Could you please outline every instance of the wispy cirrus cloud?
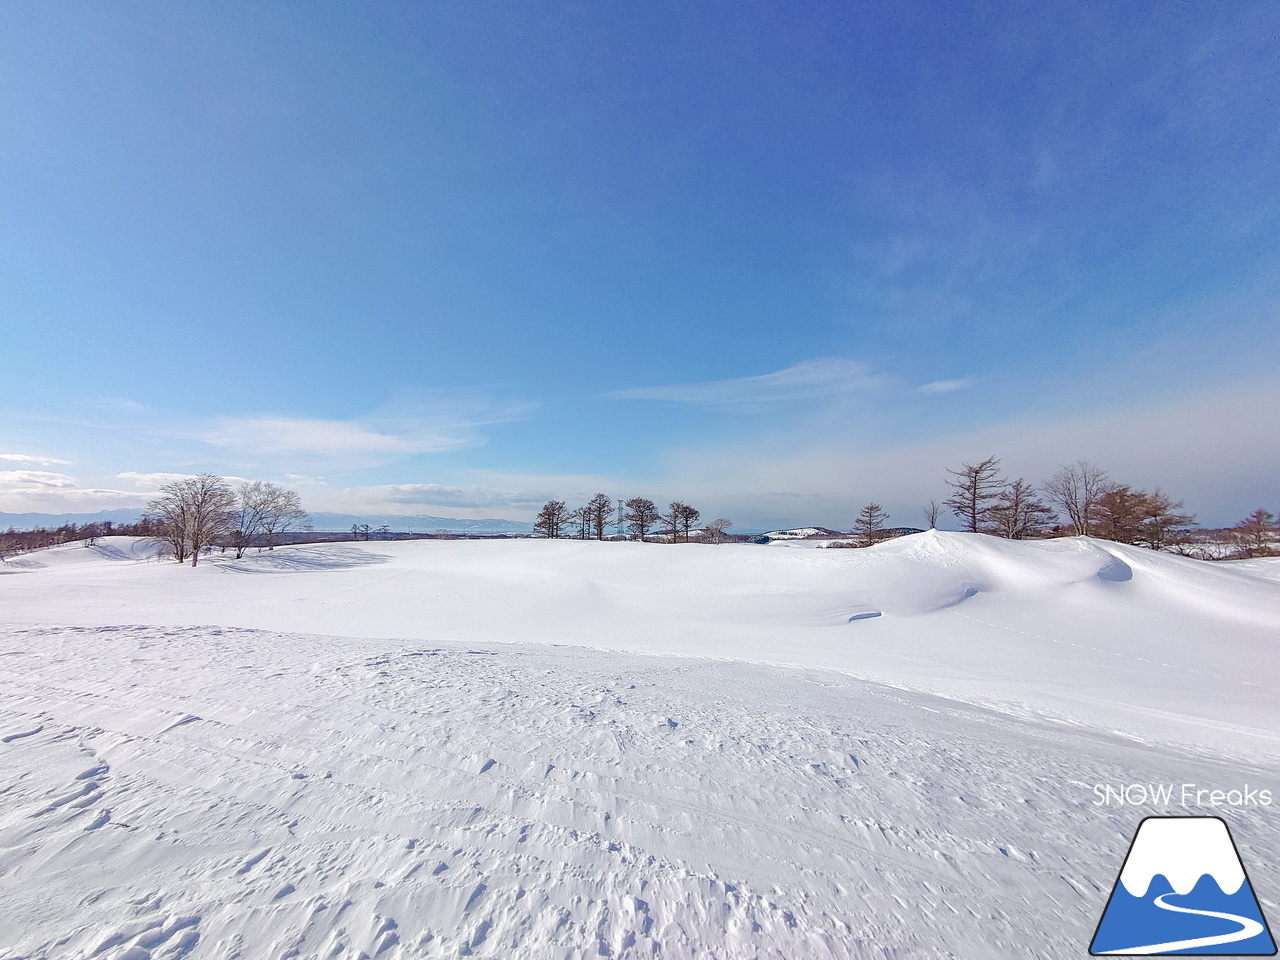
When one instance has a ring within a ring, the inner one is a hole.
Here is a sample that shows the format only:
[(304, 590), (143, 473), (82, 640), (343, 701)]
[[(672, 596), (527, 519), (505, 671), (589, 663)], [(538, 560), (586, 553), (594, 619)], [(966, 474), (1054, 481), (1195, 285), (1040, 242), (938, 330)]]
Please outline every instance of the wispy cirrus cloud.
[[(152, 493), (157, 492), (165, 484), (195, 477), (196, 474), (163, 472), (156, 472), (144, 473), (128, 471), (116, 475), (116, 479), (124, 480), (132, 483), (137, 490)], [(245, 478), (225, 475), (223, 479), (232, 484), (245, 482)]]
[(194, 438), (214, 445), (257, 454), (301, 454), (332, 457), (422, 453), (458, 446), (463, 440), (445, 434), (409, 436), (389, 434), (356, 422), (332, 420), (263, 416), (239, 418), (228, 417), (218, 418), (211, 426), (196, 433)]
[(867, 364), (849, 359), (825, 358), (805, 361), (782, 370), (762, 375), (713, 381), (634, 388), (609, 392), (603, 395), (607, 399), (630, 400), (651, 400), (705, 404), (763, 404), (834, 396), (870, 390), (881, 385), (885, 379), (874, 374)]
[(21, 463), (26, 463), (43, 466), (56, 465), (69, 465), (71, 461), (50, 457), (13, 453), (0, 453), (0, 460)]
[(967, 378), (940, 380), (926, 383), (916, 388), (916, 392), (931, 394), (947, 393), (966, 388), (972, 384), (972, 380)]
[(77, 482), (75, 478), (65, 474), (41, 471), (19, 470), (17, 471), (0, 471), (0, 488), (64, 488), (76, 486)]
[(461, 449), (485, 443), (484, 426), (522, 419), (534, 405), (522, 402), (504, 402), (478, 394), (460, 393), (448, 396), (420, 392), (403, 394), (386, 406), (367, 415), (348, 419), (326, 419), (272, 415), (236, 417), (223, 416), (184, 432), (185, 437), (254, 457), (278, 460), (313, 460), (353, 466), (390, 462), (403, 457)]

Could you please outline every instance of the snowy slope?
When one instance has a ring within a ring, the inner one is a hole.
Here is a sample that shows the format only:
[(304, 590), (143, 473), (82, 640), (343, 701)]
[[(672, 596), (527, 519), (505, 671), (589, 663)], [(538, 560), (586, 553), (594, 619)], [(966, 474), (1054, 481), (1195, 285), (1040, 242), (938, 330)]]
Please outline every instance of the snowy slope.
[(810, 537), (831, 536), (842, 536), (839, 532), (825, 528), (811, 527), (804, 527), (770, 531), (762, 535), (772, 540), (789, 540), (802, 539)]
[[(1170, 808), (1097, 806), (1093, 784), (1184, 783), (1280, 788), (1276, 683), (1280, 593), (1271, 564), (1209, 565), (1086, 540), (1018, 544), (934, 532), (857, 551), (780, 551), (748, 546), (432, 541), (293, 547), (189, 569), (152, 560), (135, 540), (41, 551), (0, 583), (0, 958), (273, 957), (1073, 957), (1083, 956), (1138, 819)], [(1274, 915), (1280, 847), (1274, 807), (1216, 811), (1228, 817), (1264, 907)]]
[[(781, 551), (749, 545), (680, 545), (570, 541), (400, 542), (293, 547), (185, 568), (169, 563), (92, 563), (94, 550), (72, 545), (28, 556), (47, 567), (23, 578), (5, 577), (0, 624), (204, 624), (399, 639), (564, 643), (621, 650), (730, 658), (824, 667), (1017, 712), (1024, 710), (1148, 737), (1236, 752), (1280, 754), (1280, 588), (1266, 573), (1280, 561), (1212, 564), (1084, 538), (1022, 543), (934, 531), (856, 551)], [(126, 538), (109, 538), (102, 550), (118, 550)]]

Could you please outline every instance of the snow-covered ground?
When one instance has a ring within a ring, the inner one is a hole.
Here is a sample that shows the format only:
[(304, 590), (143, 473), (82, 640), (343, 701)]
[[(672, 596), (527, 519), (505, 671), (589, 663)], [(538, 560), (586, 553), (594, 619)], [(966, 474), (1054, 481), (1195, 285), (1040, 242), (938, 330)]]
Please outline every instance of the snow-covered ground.
[[(43, 551), (0, 564), (0, 862), (0, 958), (564, 957), (1083, 957), (1133, 831), (1144, 814), (1217, 813), (1228, 819), (1265, 912), (1280, 912), (1280, 559), (1213, 565), (1090, 540), (1014, 543), (934, 531), (861, 550), (776, 550), (769, 547), (536, 541), (424, 541), (291, 547), (234, 560), (216, 555), (196, 570), (150, 559), (146, 544), (119, 538)], [(1095, 785), (1180, 785), (1272, 791), (1271, 806), (1099, 805)]]

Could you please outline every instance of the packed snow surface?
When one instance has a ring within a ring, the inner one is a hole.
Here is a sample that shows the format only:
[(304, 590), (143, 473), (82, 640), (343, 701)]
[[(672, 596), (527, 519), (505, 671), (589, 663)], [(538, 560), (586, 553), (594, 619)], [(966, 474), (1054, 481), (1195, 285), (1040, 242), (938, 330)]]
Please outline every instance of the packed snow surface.
[(766, 547), (546, 541), (430, 541), (312, 545), (205, 559), (196, 570), (159, 560), (146, 542), (118, 538), (42, 551), (0, 564), (0, 870), (0, 958), (502, 957), (947, 958), (1083, 956), (1137, 824), (1146, 814), (1218, 814), (1228, 819), (1264, 909), (1274, 915), (1280, 877), (1276, 805), (1189, 809), (1144, 798), (1134, 806), (1100, 802), (1096, 785), (1171, 784), (1280, 793), (1280, 567), (1270, 561), (1213, 565), (1085, 539), (1022, 543), (934, 531), (859, 550), (771, 550)]

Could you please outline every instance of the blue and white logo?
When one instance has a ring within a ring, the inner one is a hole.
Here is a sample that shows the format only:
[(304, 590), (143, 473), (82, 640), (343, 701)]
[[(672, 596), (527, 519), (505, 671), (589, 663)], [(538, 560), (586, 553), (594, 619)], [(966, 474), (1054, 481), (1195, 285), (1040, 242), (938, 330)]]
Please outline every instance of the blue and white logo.
[(1218, 817), (1148, 817), (1139, 826), (1090, 947), (1090, 955), (1190, 955), (1275, 956), (1276, 946), (1225, 822)]

